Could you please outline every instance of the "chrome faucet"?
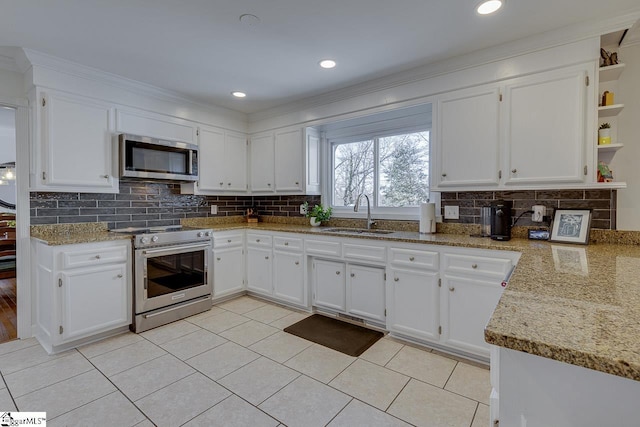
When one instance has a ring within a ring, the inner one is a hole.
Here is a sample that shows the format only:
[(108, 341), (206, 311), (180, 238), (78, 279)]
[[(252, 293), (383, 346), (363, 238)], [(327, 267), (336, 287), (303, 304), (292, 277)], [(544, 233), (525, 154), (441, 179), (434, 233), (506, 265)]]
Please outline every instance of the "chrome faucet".
[(354, 207), (354, 212), (358, 212), (360, 201), (362, 196), (364, 196), (366, 200), (367, 204), (367, 229), (371, 229), (371, 226), (376, 224), (376, 223), (371, 217), (370, 202), (369, 198), (366, 194), (362, 193), (357, 196), (356, 201)]

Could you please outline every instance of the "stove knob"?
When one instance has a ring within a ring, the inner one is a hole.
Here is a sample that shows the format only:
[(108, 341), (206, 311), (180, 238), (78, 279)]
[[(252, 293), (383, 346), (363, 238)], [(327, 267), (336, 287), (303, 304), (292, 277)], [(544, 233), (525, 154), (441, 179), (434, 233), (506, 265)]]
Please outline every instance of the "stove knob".
[(205, 231), (205, 236), (210, 237), (212, 236), (212, 232), (211, 231), (207, 231), (206, 233)]
[(143, 244), (148, 244), (149, 242), (149, 238), (145, 236), (140, 238), (140, 242)]
[(204, 232), (200, 231), (202, 232), (198, 232), (197, 235), (197, 237), (201, 238), (204, 237)]
[(152, 242), (157, 242), (159, 238), (157, 237), (159, 236), (153, 236), (151, 239)]

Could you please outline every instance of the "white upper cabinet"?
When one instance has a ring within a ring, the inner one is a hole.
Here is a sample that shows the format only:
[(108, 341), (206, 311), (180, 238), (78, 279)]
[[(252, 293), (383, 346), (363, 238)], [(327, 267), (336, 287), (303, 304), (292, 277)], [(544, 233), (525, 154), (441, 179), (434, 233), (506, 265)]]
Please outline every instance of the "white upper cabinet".
[(439, 144), (435, 149), (437, 156), (436, 166), (439, 170), (434, 177), (439, 187), (462, 186), (474, 186), (478, 185), (495, 186), (499, 185), (499, 154), (500, 92), (498, 86), (494, 85), (453, 92), (440, 99), (437, 104), (437, 126), (436, 133)]
[(505, 124), (504, 129), (506, 168), (506, 184), (571, 183), (582, 183), (587, 173), (586, 152), (586, 143), (593, 144), (591, 138), (586, 138), (586, 126), (587, 70), (584, 66), (542, 73), (512, 81), (506, 85), (504, 93)]
[(165, 115), (129, 109), (118, 108), (116, 118), (116, 127), (117, 133), (125, 133), (187, 143), (197, 144), (197, 127), (195, 123), (182, 119)]
[(50, 191), (118, 192), (117, 170), (114, 163), (114, 145), (112, 141), (114, 110), (110, 105), (88, 98), (70, 95), (54, 91), (39, 91), (38, 96), (35, 143), (36, 161), (32, 170), (33, 174), (31, 184), (32, 188)]
[[(207, 192), (220, 192), (224, 191), (247, 192), (247, 170), (246, 166), (247, 156), (247, 146), (246, 135), (212, 127), (202, 126), (199, 130), (199, 176), (198, 189)], [(183, 190), (188, 186), (193, 184), (185, 184)]]
[(290, 129), (253, 135), (251, 139), (251, 191), (257, 193), (302, 194), (320, 194), (320, 140), (319, 135), (314, 129)]
[(272, 132), (267, 134), (255, 135), (251, 137), (251, 148), (250, 152), (251, 160), (251, 190), (255, 192), (272, 192), (275, 190), (274, 171), (274, 136)]
[(289, 131), (275, 133), (275, 179), (276, 191), (281, 192), (299, 192), (303, 190), (304, 152), (304, 144), (301, 128)]

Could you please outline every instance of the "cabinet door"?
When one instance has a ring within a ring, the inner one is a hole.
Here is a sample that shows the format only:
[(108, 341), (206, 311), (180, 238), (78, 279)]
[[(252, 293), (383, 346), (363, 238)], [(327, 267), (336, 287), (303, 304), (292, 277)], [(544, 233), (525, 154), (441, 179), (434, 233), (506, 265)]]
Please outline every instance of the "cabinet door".
[(492, 314), (502, 294), (502, 288), (499, 280), (491, 281), (444, 274), (443, 285), (441, 294), (442, 320), (442, 343), (480, 356), (489, 357), (490, 347), (484, 340), (484, 329)]
[(282, 192), (287, 191), (301, 192), (303, 188), (303, 172), (304, 166), (302, 133), (300, 129), (275, 134), (275, 179), (276, 191)]
[(274, 262), (273, 266), (274, 270), (274, 296), (287, 302), (302, 306), (308, 306), (307, 302), (304, 279), (303, 254), (299, 253), (276, 251), (274, 249)]
[(128, 269), (126, 263), (122, 263), (97, 267), (65, 271), (61, 273), (60, 299), (62, 303), (61, 312), (62, 341), (77, 339), (119, 327), (129, 325), (131, 321), (131, 296), (132, 292), (127, 275)]
[(274, 137), (273, 134), (253, 136), (251, 137), (251, 190), (255, 192), (272, 192), (275, 190), (274, 177)]
[(112, 155), (113, 151), (112, 134), (113, 109), (108, 105), (84, 98), (54, 93), (44, 93), (40, 102), (41, 116), (41, 135), (43, 159), (41, 182), (46, 186), (76, 187), (86, 191), (118, 192), (118, 181), (113, 175)]
[(386, 317), (385, 314), (385, 270), (382, 268), (369, 267), (353, 265), (349, 265), (347, 269), (347, 312), (358, 317), (363, 317), (384, 322)]
[(246, 192), (247, 188), (247, 142), (246, 135), (233, 133), (226, 133), (225, 138), (225, 155), (223, 160), (225, 163), (225, 173), (226, 179), (225, 186), (225, 190)]
[(504, 138), (506, 150), (506, 184), (582, 182), (585, 176), (585, 143), (593, 144), (590, 138), (585, 138), (586, 118), (586, 70), (580, 67), (569, 70), (558, 70), (516, 80), (505, 86), (505, 133)]
[(271, 249), (256, 248), (250, 247), (247, 250), (247, 286), (248, 290), (269, 295), (273, 295), (272, 278), (272, 253)]
[(199, 130), (199, 180), (198, 184), (200, 189), (205, 190), (223, 190), (225, 187), (225, 169), (227, 162), (225, 158), (225, 139), (223, 130), (209, 127), (201, 127)]
[(217, 298), (232, 294), (244, 290), (244, 251), (242, 247), (234, 247), (236, 248), (216, 249), (214, 252), (214, 261), (213, 272), (214, 276), (213, 293), (213, 297)]
[(495, 86), (485, 86), (485, 87), (455, 92), (438, 101), (436, 141), (439, 163), (435, 165), (439, 170), (435, 177), (438, 186), (443, 187), (485, 185), (499, 185), (499, 88)]
[(439, 340), (439, 303), (438, 272), (426, 272), (398, 269), (390, 269), (387, 282), (387, 329), (414, 338), (435, 341)]
[(314, 259), (312, 264), (313, 280), (313, 305), (328, 308), (334, 310), (345, 312), (346, 308), (345, 271), (345, 264), (341, 262), (318, 260)]

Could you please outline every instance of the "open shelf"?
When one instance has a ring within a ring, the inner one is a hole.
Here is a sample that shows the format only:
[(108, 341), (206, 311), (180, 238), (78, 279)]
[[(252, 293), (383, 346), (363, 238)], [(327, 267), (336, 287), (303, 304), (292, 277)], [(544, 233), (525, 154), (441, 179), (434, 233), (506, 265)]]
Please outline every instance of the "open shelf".
[(614, 104), (614, 105), (598, 107), (598, 117), (612, 117), (616, 116), (621, 112), (625, 105), (621, 104)]
[(600, 83), (605, 82), (617, 80), (625, 67), (625, 63), (621, 63), (615, 65), (604, 67), (599, 68), (599, 79)]
[(624, 146), (622, 143), (611, 143), (613, 144), (609, 144), (597, 145), (598, 152), (615, 152)]

